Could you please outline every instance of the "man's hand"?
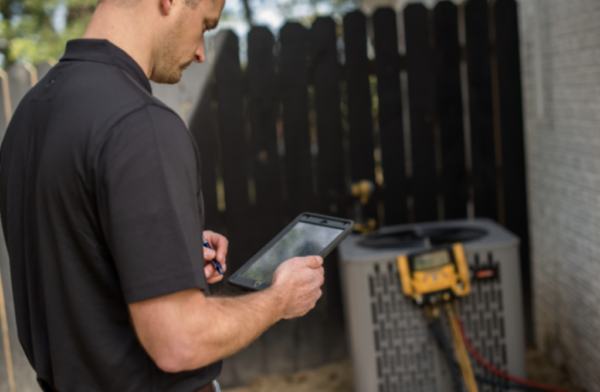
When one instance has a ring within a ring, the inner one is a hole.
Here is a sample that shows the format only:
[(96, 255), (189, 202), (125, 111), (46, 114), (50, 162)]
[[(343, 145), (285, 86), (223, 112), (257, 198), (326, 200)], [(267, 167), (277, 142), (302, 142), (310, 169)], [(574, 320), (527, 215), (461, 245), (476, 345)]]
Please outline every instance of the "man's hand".
[(277, 292), (281, 299), (282, 309), (282, 318), (289, 319), (299, 317), (304, 315), (314, 307), (317, 301), (322, 295), (321, 287), (324, 282), (324, 276), (323, 259), (319, 256), (309, 256), (307, 257), (290, 259), (279, 266), (273, 275), (271, 287), (268, 289)]
[(216, 257), (217, 260), (221, 265), (224, 272), (227, 268), (226, 263), (226, 257), (228, 250), (228, 240), (222, 235), (209, 231), (204, 231), (203, 233), (212, 250), (204, 247), (204, 255), (205, 265), (204, 269), (207, 282), (210, 284), (218, 282), (222, 280), (223, 276), (216, 270), (211, 261)]

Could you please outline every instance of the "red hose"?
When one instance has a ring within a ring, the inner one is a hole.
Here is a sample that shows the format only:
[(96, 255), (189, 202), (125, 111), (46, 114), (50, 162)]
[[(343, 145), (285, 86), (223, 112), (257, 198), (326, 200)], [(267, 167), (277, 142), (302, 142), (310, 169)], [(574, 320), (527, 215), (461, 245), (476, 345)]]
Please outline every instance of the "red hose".
[(533, 382), (513, 376), (495, 367), (484, 359), (471, 344), (464, 331), (462, 323), (459, 317), (456, 315), (456, 320), (464, 342), (471, 355), (483, 366), (490, 371), (501, 377), (514, 382), (527, 386), (538, 389), (555, 392), (570, 392), (563, 389)]

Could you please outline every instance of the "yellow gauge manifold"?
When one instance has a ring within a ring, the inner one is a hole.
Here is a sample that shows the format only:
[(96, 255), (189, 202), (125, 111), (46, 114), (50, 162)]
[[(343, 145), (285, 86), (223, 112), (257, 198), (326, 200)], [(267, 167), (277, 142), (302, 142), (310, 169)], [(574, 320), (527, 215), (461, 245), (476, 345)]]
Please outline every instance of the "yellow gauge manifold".
[(470, 291), (470, 275), (462, 243), (456, 243), (449, 247), (436, 248), (414, 254), (398, 256), (397, 260), (401, 283), (404, 294), (414, 299), (417, 303), (447, 301), (453, 298), (466, 296)]

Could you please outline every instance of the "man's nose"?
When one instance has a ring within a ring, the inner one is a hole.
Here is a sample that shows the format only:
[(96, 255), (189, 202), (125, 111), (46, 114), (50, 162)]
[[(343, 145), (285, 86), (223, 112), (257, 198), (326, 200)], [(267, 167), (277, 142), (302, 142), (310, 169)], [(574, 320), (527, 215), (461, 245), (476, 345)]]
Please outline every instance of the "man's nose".
[(199, 47), (195, 54), (194, 62), (201, 63), (205, 61), (205, 57), (203, 45)]

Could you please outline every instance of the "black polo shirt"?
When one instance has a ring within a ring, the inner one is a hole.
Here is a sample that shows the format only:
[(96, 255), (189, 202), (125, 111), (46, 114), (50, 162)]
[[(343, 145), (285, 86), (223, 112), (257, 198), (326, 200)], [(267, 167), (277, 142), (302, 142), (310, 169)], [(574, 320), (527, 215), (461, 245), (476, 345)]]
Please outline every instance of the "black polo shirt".
[(0, 153), (0, 213), (9, 254), (19, 339), (44, 391), (68, 392), (92, 391), (115, 392), (138, 391), (170, 391), (195, 392), (215, 378), (221, 370), (221, 362), (196, 371), (173, 374), (164, 373), (158, 368), (139, 343), (130, 320), (127, 304), (197, 287), (207, 293), (202, 246), (203, 213), (198, 152), (191, 135), (180, 118), (152, 95), (148, 79), (135, 61), (119, 48), (104, 40), (76, 40), (68, 43), (65, 56), (22, 100), (8, 128)]

